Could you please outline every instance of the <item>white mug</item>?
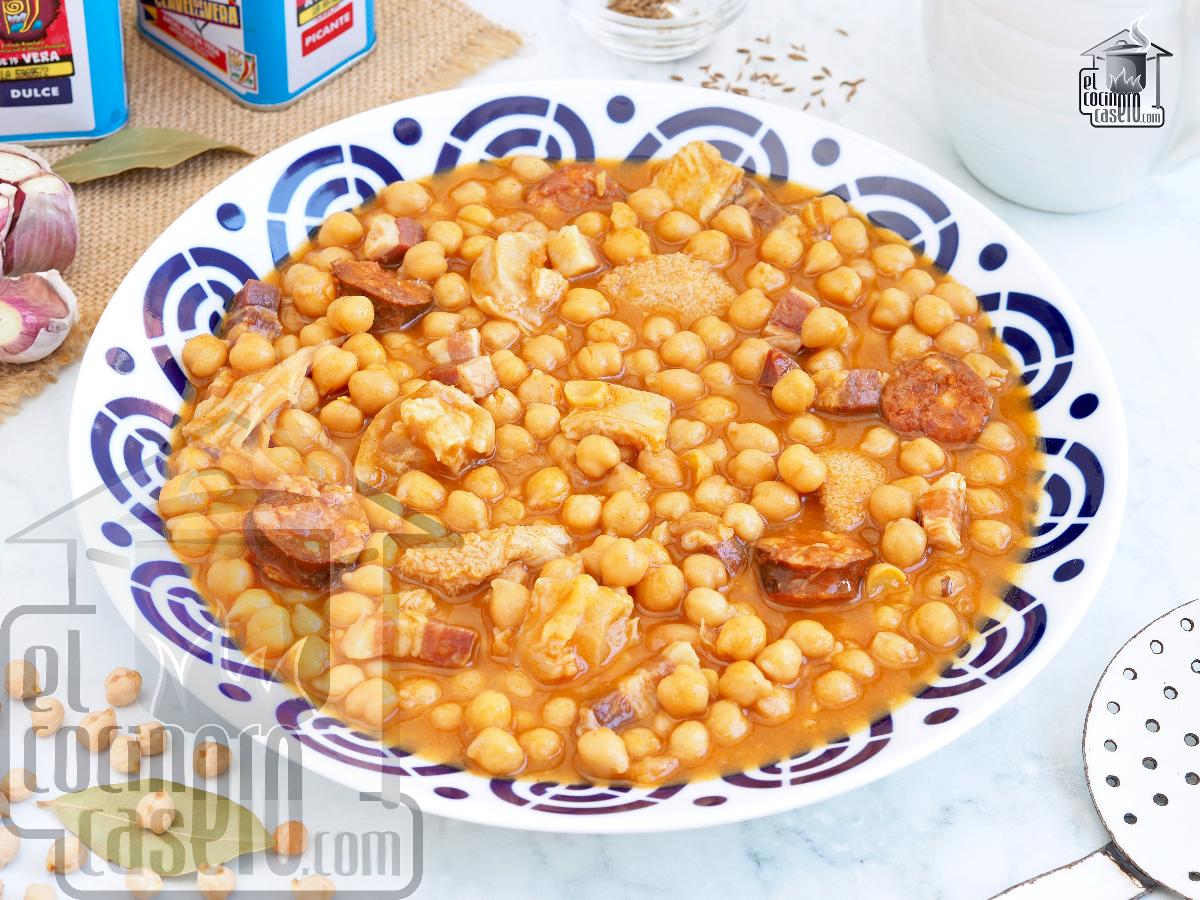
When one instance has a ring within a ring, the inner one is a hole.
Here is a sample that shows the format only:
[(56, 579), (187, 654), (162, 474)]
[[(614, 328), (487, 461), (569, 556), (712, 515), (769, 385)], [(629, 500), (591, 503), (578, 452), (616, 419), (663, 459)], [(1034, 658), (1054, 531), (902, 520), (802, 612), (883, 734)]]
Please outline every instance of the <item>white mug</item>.
[(990, 189), (1023, 205), (1058, 212), (1086, 212), (1118, 204), (1140, 192), (1154, 175), (1171, 170), (1200, 155), (1200, 0), (925, 0), (924, 39), (934, 87), (954, 148), (968, 169)]

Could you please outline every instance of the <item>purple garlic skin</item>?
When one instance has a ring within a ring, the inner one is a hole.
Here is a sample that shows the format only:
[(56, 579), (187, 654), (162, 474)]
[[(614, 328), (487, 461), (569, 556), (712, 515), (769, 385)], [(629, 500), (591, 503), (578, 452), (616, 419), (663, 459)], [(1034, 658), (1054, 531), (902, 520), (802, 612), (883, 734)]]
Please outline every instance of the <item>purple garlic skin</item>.
[(77, 301), (75, 295), (62, 279), (58, 271), (25, 274), (18, 277), (0, 279), (0, 363), (25, 363), (40, 360), (61, 346), (77, 319)]
[(78, 210), (73, 190), (67, 182), (52, 172), (43, 158), (27, 148), (13, 144), (0, 145), (0, 271), (6, 276), (65, 269), (73, 261), (78, 245)]

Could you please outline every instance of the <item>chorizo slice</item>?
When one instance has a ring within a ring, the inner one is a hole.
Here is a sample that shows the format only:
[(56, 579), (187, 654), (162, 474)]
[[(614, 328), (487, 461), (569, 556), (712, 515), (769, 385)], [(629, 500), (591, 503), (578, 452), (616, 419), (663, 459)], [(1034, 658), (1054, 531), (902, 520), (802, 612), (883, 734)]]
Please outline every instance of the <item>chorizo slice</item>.
[(246, 519), (244, 530), (247, 547), (265, 573), (277, 582), (299, 587), (317, 587), (327, 585), (335, 574), (353, 561), (365, 546), (369, 532), (368, 522), (351, 488), (339, 485), (318, 484), (309, 477), (277, 479), (260, 497), (259, 502)]
[(375, 333), (399, 330), (414, 322), (430, 309), (433, 303), (433, 293), (429, 286), (416, 281), (401, 279), (394, 272), (384, 269), (378, 262), (367, 260), (339, 260), (333, 263), (332, 270), (339, 287), (339, 294), (352, 294), (366, 296), (374, 304), (375, 316), (371, 331)]
[(529, 189), (526, 199), (533, 206), (555, 205), (565, 213), (574, 214), (599, 205), (608, 205), (624, 199), (624, 192), (620, 185), (596, 164), (576, 162), (561, 166)]
[(863, 542), (853, 536), (827, 531), (804, 530), (760, 539), (756, 546), (756, 563), (764, 591), (771, 600), (782, 604), (808, 606), (851, 602), (859, 596), (862, 581), (873, 553)]
[(758, 383), (759, 386), (768, 390), (774, 387), (788, 371), (799, 368), (799, 364), (793, 356), (779, 349), (772, 348), (767, 351)]
[(813, 408), (820, 412), (849, 415), (858, 415), (876, 411), (879, 406), (881, 393), (885, 380), (884, 373), (878, 370), (864, 369), (824, 370), (812, 374), (816, 390)]
[(925, 435), (942, 444), (961, 445), (974, 441), (983, 430), (990, 416), (992, 399), (984, 382), (965, 363), (945, 354), (936, 353), (904, 362), (898, 368), (881, 391), (880, 406), (884, 418), (893, 429), (904, 436)]

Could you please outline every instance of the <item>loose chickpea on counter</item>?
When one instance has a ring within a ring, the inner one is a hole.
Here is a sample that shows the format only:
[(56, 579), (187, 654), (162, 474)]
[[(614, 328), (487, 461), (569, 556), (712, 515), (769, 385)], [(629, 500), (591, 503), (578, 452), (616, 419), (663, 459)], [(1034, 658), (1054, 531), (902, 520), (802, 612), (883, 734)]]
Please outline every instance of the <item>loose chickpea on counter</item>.
[[(1024, 388), (974, 294), (833, 195), (753, 179), (698, 141), (651, 163), (553, 163), (527, 156), (498, 160), (387, 186), (362, 210), (334, 212), (276, 275), (247, 282), (232, 301), (222, 334), (194, 337), (181, 356), (197, 393), (184, 415), (158, 505), (169, 538), (218, 618), (255, 663), (279, 671), (329, 714), (424, 756), (498, 777), (667, 783), (752, 767), (813, 748), (881, 716), (937, 675), (992, 612), (1019, 562), (1037, 477), (1037, 429)], [(195, 771), (210, 778), (228, 769), (229, 748), (210, 743), (196, 748)], [(123, 766), (163, 749), (145, 732), (112, 748)], [(141, 679), (128, 672), (110, 675), (109, 703), (135, 700)], [(303, 825), (285, 822), (276, 838), (281, 853), (303, 850)], [(84, 743), (101, 749), (104, 714), (92, 714)], [(302, 879), (296, 896), (329, 896), (333, 885)], [(222, 896), (223, 875), (211, 875), (211, 896)]]

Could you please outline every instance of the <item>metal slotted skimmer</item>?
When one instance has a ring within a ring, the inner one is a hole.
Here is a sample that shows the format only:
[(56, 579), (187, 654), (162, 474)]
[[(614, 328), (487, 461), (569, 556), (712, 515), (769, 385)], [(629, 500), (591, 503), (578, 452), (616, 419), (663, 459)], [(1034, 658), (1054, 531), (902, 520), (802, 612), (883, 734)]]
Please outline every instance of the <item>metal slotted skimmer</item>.
[(1113, 841), (1085, 858), (1014, 887), (999, 896), (1013, 900), (1046, 900), (1073, 897), (1106, 900), (1142, 897), (1156, 882), (1190, 898), (1200, 898), (1200, 600), (1194, 600), (1153, 621), (1120, 649), (1101, 676), (1087, 713), (1083, 741), (1084, 770), (1095, 807)]

